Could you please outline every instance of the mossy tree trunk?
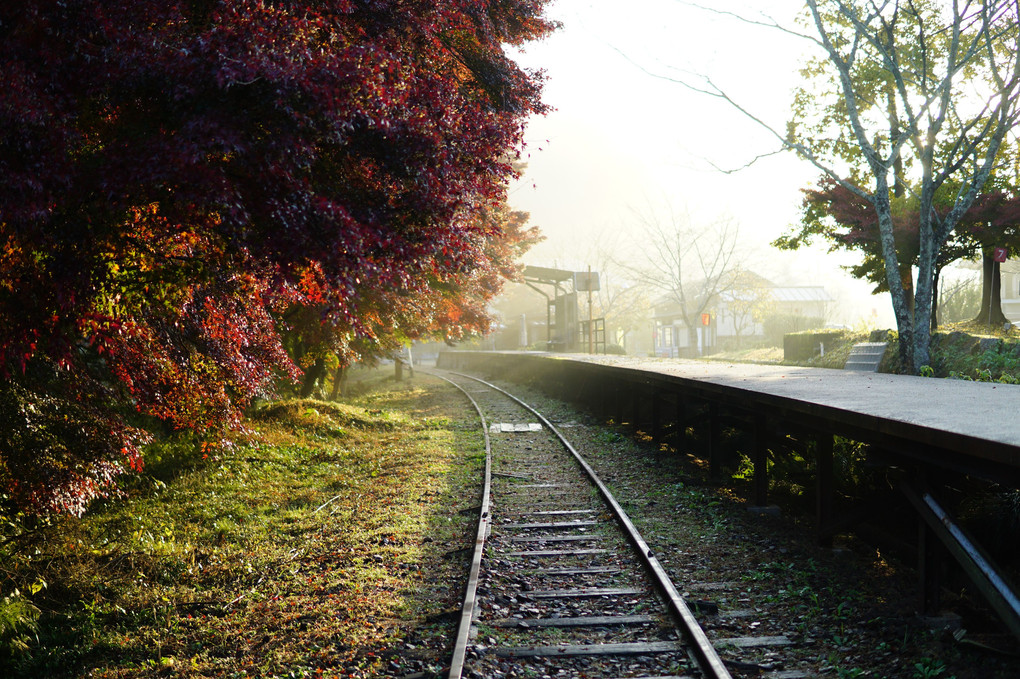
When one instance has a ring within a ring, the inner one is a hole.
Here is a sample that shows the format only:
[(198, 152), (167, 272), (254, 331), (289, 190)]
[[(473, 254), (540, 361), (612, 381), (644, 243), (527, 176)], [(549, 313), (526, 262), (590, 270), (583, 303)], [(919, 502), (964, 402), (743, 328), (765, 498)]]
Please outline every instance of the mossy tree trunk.
[(300, 393), (301, 398), (309, 398), (312, 394), (318, 381), (326, 374), (325, 358), (318, 358), (313, 365), (306, 370)]

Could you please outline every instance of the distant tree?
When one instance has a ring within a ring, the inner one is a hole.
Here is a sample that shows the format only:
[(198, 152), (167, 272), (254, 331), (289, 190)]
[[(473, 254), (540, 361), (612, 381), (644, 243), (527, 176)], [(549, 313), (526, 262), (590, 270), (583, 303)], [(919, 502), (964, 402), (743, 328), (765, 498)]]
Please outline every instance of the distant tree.
[(981, 284), (974, 276), (960, 278), (939, 287), (939, 296), (938, 311), (940, 324), (955, 323), (971, 319), (981, 314)]
[[(853, 276), (873, 283), (875, 292), (888, 292), (888, 280), (884, 267), (878, 218), (871, 204), (833, 180), (823, 179), (818, 189), (806, 190), (801, 223), (773, 242), (774, 246), (784, 249), (796, 249), (817, 239), (828, 241), (831, 251), (840, 250), (861, 252), (861, 263), (846, 267)], [(933, 294), (938, 294), (938, 284), (942, 269), (960, 259), (983, 258), (985, 266), (982, 322), (1000, 324), (1005, 320), (997, 292), (990, 289), (995, 272), (991, 251), (996, 247), (1006, 247), (1013, 251), (1020, 251), (1020, 198), (1001, 191), (987, 190), (979, 195), (960, 219), (957, 228), (941, 249), (934, 269)], [(910, 269), (917, 264), (917, 230), (919, 222), (916, 197), (902, 197), (892, 199), (893, 232), (901, 267), (900, 276), (908, 300), (912, 305), (913, 293)], [(949, 209), (949, 200), (939, 200), (933, 208), (941, 213)], [(933, 304), (932, 331), (937, 323), (937, 304)]]
[(642, 265), (633, 267), (634, 274), (641, 282), (658, 290), (678, 306), (688, 334), (689, 346), (696, 347), (701, 315), (714, 306), (721, 292), (731, 289), (739, 271), (737, 248), (739, 240), (739, 228), (731, 219), (721, 218), (707, 225), (695, 225), (689, 215), (679, 215), (670, 208), (668, 221), (651, 212), (634, 213), (641, 229), (641, 237), (636, 247), (642, 255)]
[[(818, 74), (794, 101), (794, 117), (785, 131), (772, 130), (778, 141), (818, 167), (827, 176), (871, 206), (876, 217), (882, 263), (899, 330), (901, 358), (915, 373), (928, 363), (935, 272), (945, 246), (1001, 161), (1000, 150), (1020, 116), (1020, 6), (1013, 0), (945, 4), (928, 0), (884, 0), (878, 3), (849, 0), (807, 0), (806, 27), (800, 30), (781, 26), (770, 20), (755, 21), (807, 39), (825, 56), (809, 65)], [(906, 259), (897, 248), (894, 199), (910, 191), (916, 196), (916, 280), (912, 298), (903, 281)], [(703, 87), (682, 83), (727, 101), (758, 120), (709, 80)], [(955, 186), (944, 211), (937, 209), (940, 192), (950, 184)]]
[[(550, 32), (541, 0), (323, 2), (127, 2), (27, 0), (0, 5), (0, 375), (0, 501), (30, 510), (81, 513), (89, 500), (105, 493), (118, 473), (142, 463), (138, 446), (145, 432), (129, 425), (129, 412), (206, 433), (235, 423), (251, 398), (271, 393), (277, 379), (301, 376), (281, 342), (281, 318), (296, 305), (315, 310), (302, 321), (307, 331), (317, 318), (328, 328), (317, 341), (340, 346), (349, 338), (377, 338), (399, 323), (417, 329), (451, 322), (451, 332), (483, 323), (485, 297), (508, 267), (488, 255), (507, 235), (480, 223), (477, 216), (502, 204), (526, 117), (542, 110), (539, 75), (519, 70), (504, 50)], [(59, 421), (81, 436), (55, 437)]]
[(751, 330), (771, 315), (775, 307), (775, 300), (770, 283), (761, 277), (748, 271), (739, 271), (735, 274), (733, 282), (726, 294), (725, 308), (731, 319), (737, 346), (741, 346), (745, 332)]
[(614, 335), (612, 339), (622, 347), (626, 347), (631, 333), (646, 329), (649, 316), (650, 301), (647, 289), (633, 272), (633, 267), (625, 263), (624, 256), (632, 244), (624, 241), (626, 231), (616, 228), (594, 233), (588, 240), (586, 252), (583, 256), (585, 262), (600, 274), (600, 289), (593, 294), (594, 317), (605, 319), (607, 333)]
[[(846, 143), (860, 155), (874, 185), (870, 191), (852, 177), (843, 177), (822, 160), (813, 146), (794, 131), (787, 138), (792, 147), (821, 165), (828, 174), (871, 205), (877, 217), (882, 257), (906, 362), (915, 372), (928, 363), (933, 291), (940, 253), (994, 171), (1000, 147), (1017, 120), (1020, 79), (1020, 47), (1017, 43), (1020, 7), (1008, 1), (957, 4), (887, 1), (878, 5), (837, 0), (830, 2), (807, 0), (813, 25), (839, 91), (837, 106), (846, 113), (832, 119), (846, 133)], [(890, 197), (898, 183), (917, 187), (917, 280), (911, 305), (900, 274), (905, 259), (896, 248), (893, 205)], [(937, 195), (948, 182), (959, 186), (944, 212), (938, 210)], [(875, 96), (874, 81), (879, 83), (884, 96)], [(865, 77), (868, 72), (877, 76), (875, 81)]]
[(649, 318), (650, 302), (646, 289), (637, 281), (618, 270), (603, 268), (604, 274), (602, 288), (596, 296), (596, 316), (604, 318), (607, 331), (613, 334), (612, 341), (625, 348), (629, 345), (629, 338), (633, 333), (644, 331)]

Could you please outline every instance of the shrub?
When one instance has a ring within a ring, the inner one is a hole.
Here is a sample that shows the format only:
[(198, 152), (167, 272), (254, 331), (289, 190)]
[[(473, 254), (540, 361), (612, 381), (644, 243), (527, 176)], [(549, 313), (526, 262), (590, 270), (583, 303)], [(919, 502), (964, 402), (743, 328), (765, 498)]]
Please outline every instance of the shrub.
[(811, 317), (789, 314), (777, 314), (765, 318), (762, 324), (766, 339), (774, 346), (781, 346), (783, 338), (786, 334), (798, 332), (820, 327), (824, 324), (824, 319), (817, 317)]
[(38, 625), (39, 609), (24, 597), (16, 588), (12, 593), (0, 599), (0, 659), (27, 650), (27, 642), (37, 633)]

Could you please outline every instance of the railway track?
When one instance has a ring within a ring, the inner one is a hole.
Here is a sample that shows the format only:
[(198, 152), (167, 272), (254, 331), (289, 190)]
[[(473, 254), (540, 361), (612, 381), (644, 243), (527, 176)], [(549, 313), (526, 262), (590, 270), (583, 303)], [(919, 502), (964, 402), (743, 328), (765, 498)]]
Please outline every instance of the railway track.
[(697, 618), (719, 627), (712, 602), (685, 601), (629, 518), (583, 457), (545, 416), (500, 388), (472, 376), (436, 371), (437, 375), (463, 391), (478, 411), (486, 439), (486, 476), (474, 555), (449, 677), (466, 677), (703, 677), (760, 676), (789, 679), (807, 676), (797, 671), (775, 671), (739, 657), (746, 647), (783, 646), (785, 638), (710, 638)]

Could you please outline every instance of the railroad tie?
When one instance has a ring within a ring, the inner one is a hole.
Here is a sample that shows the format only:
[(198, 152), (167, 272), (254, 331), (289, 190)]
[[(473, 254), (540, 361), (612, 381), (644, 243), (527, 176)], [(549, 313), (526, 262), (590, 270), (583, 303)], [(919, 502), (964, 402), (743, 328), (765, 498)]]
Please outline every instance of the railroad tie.
[(639, 655), (682, 651), (685, 647), (681, 643), (674, 641), (662, 641), (658, 642), (639, 642), (623, 643), (571, 645), (493, 648), (496, 656), (511, 658), (536, 657), (568, 657), (591, 656), (626, 655)]
[(602, 522), (596, 521), (582, 521), (562, 522), (534, 523), (521, 523), (497, 524), (493, 527), (500, 529), (515, 530), (544, 529), (550, 529), (571, 528), (595, 526)]
[(606, 596), (630, 596), (648, 593), (645, 588), (586, 588), (563, 590), (534, 590), (521, 592), (532, 599), (558, 599), (581, 598), (592, 598)]
[(549, 618), (508, 618), (494, 621), (490, 624), (496, 627), (537, 628), (599, 627), (629, 625), (641, 625), (659, 622), (661, 618), (648, 615), (620, 615), (616, 616), (596, 616)]
[(512, 542), (579, 542), (593, 542), (601, 540), (601, 536), (595, 535), (546, 535), (534, 536), (526, 535), (524, 536), (514, 536), (505, 538)]
[(787, 646), (792, 644), (792, 641), (784, 635), (776, 636), (744, 637), (723, 638), (714, 640), (720, 647), (731, 646), (737, 648), (753, 648), (766, 647)]
[(570, 556), (583, 556), (610, 553), (609, 549), (577, 549), (573, 550), (544, 550), (522, 551), (513, 551), (506, 554), (507, 556), (516, 557), (547, 557)]

